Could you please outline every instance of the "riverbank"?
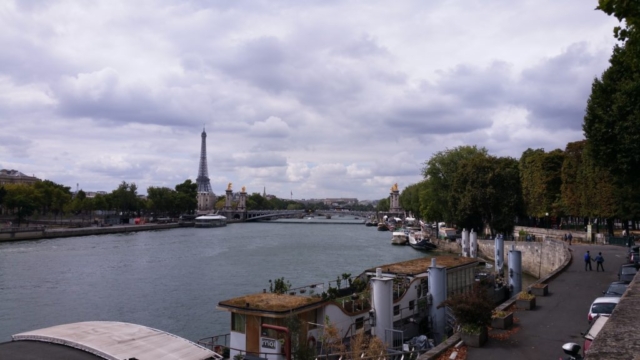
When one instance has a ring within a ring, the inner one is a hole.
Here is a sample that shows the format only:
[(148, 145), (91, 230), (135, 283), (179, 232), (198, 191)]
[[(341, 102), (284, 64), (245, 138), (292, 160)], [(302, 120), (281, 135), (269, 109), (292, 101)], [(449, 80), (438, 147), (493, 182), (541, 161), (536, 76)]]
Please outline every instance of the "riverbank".
[(19, 228), (3, 229), (0, 233), (0, 242), (30, 240), (35, 240), (55, 238), (112, 234), (134, 232), (172, 229), (180, 226), (176, 223), (167, 223), (165, 224), (152, 224), (130, 225), (118, 225), (103, 227), (94, 226), (78, 228), (59, 228), (35, 227)]

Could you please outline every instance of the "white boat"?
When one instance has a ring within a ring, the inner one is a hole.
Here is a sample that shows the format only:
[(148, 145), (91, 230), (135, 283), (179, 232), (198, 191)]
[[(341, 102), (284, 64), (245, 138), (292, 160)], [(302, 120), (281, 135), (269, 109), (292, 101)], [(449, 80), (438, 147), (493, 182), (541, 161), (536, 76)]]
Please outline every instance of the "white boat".
[(400, 230), (394, 231), (392, 233), (392, 245), (405, 245), (408, 243), (409, 237), (409, 233), (408, 231), (403, 229), (398, 229)]
[(226, 222), (227, 218), (225, 216), (214, 214), (209, 214), (201, 216), (195, 218), (195, 227), (205, 228), (214, 227), (221, 227), (226, 226)]

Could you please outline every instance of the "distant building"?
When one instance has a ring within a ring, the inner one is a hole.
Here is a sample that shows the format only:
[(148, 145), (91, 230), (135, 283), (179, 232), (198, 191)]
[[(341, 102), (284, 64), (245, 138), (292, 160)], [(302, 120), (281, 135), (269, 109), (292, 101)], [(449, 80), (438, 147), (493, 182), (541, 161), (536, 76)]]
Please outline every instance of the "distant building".
[(357, 198), (327, 198), (323, 201), (325, 205), (333, 206), (340, 205), (350, 205), (359, 203)]
[(107, 195), (107, 192), (105, 191), (89, 191), (85, 192), (87, 198), (94, 198), (98, 195), (102, 195), (103, 196)]
[(0, 169), (0, 185), (9, 184), (32, 184), (41, 180), (33, 176), (29, 176), (16, 170)]

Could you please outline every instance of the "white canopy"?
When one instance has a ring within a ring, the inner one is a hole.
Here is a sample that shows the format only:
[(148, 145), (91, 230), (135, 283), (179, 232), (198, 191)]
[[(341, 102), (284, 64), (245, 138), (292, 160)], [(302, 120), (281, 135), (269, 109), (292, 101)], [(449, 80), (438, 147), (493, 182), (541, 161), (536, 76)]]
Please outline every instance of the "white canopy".
[(222, 359), (222, 356), (205, 348), (178, 336), (155, 329), (135, 324), (119, 322), (101, 321), (92, 321), (67, 324), (21, 333), (11, 336), (14, 341), (28, 340), (48, 342), (72, 347), (109, 359), (117, 360), (135, 358), (142, 360), (146, 359), (165, 360), (176, 360), (180, 359), (189, 360)]

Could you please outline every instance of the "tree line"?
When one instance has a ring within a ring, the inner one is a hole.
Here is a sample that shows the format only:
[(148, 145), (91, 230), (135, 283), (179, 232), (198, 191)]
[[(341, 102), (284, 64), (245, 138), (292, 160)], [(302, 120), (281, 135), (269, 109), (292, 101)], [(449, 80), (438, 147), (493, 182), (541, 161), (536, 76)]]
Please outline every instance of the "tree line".
[(609, 61), (610, 65), (601, 76), (594, 79), (587, 103), (582, 128), (586, 140), (568, 143), (564, 150), (526, 149), (519, 159), (492, 156), (483, 148), (464, 146), (436, 153), (426, 162), (422, 170), (423, 180), (406, 188), (399, 198), (404, 209), (421, 215), (423, 219), (452, 223), (462, 227), (480, 230), (487, 226), (495, 233), (510, 233), (518, 219), (553, 219), (560, 225), (568, 219), (579, 218), (585, 224), (596, 220), (598, 225), (604, 225), (608, 233), (613, 233), (615, 220), (621, 220), (628, 234), (630, 221), (636, 229), (640, 213), (640, 69), (640, 35), (637, 28), (640, 23), (640, 9), (636, 2), (624, 0), (599, 0), (597, 9), (614, 16), (620, 21), (620, 26), (614, 27), (614, 36), (617, 41)]
[[(32, 215), (52, 216), (56, 217), (68, 215), (90, 215), (95, 211), (115, 212), (124, 216), (132, 216), (153, 215), (157, 217), (167, 216), (176, 217), (182, 214), (193, 214), (197, 207), (197, 184), (188, 179), (172, 188), (148, 186), (146, 197), (139, 196), (137, 185), (123, 181), (112, 193), (100, 194), (90, 197), (81, 189), (74, 195), (70, 187), (58, 184), (49, 180), (39, 181), (32, 184), (5, 184), (0, 187), (0, 214), (8, 214), (16, 217), (19, 222)], [(329, 210), (330, 206), (317, 202), (303, 204), (297, 201), (281, 199), (273, 196), (264, 196), (258, 192), (248, 195), (246, 201), (247, 210)], [(220, 210), (225, 206), (226, 196), (218, 196), (214, 209)], [(372, 205), (364, 205), (356, 204), (351, 206), (352, 210), (373, 210)], [(232, 208), (236, 207), (238, 203), (232, 202)]]

